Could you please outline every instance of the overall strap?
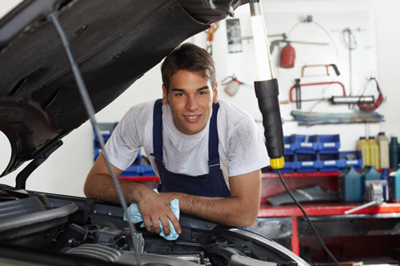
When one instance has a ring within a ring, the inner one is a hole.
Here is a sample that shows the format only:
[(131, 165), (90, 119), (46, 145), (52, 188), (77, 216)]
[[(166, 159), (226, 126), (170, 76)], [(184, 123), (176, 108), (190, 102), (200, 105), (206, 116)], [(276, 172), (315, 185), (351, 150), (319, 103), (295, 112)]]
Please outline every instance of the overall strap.
[(209, 133), (209, 161), (208, 161), (210, 172), (212, 171), (219, 170), (220, 168), (220, 163), (218, 149), (219, 141), (217, 127), (217, 115), (219, 108), (219, 103), (215, 104), (213, 104), (213, 109), (211, 118), (210, 122)]
[(162, 124), (162, 99), (157, 99), (154, 106), (153, 119), (153, 144), (154, 156), (157, 163), (157, 161), (163, 163), (163, 145)]

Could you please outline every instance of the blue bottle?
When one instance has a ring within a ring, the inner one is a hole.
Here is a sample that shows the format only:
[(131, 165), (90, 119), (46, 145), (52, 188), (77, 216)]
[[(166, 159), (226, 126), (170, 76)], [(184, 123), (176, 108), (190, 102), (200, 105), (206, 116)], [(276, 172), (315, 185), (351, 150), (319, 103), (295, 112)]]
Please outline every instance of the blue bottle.
[(363, 186), (364, 188), (363, 180), (360, 174), (355, 171), (354, 167), (350, 166), (345, 168), (339, 175), (338, 181), (339, 193), (340, 197), (343, 202), (350, 203), (357, 203), (363, 201)]
[(362, 182), (362, 193), (364, 196), (365, 190), (365, 181), (379, 180), (383, 177), (382, 176), (379, 172), (377, 172), (374, 166), (366, 166), (363, 170), (361, 174)]
[(390, 168), (394, 171), (398, 169), (399, 159), (399, 146), (398, 142), (397, 137), (391, 137), (391, 141), (389, 146), (390, 158)]
[(395, 172), (390, 173), (389, 178), (389, 183), (388, 181), (389, 187), (389, 198), (391, 202), (400, 203), (400, 169), (399, 169)]
[(380, 180), (382, 176), (379, 172), (376, 171), (375, 167), (371, 166), (366, 166), (363, 170), (361, 174), (363, 181)]

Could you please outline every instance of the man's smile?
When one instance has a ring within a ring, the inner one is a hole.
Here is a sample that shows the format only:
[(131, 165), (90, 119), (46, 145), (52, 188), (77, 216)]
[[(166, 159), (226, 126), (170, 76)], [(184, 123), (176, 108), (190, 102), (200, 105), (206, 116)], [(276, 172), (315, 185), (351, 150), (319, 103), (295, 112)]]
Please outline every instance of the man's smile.
[(201, 114), (199, 115), (183, 115), (183, 116), (187, 122), (191, 123), (195, 123), (199, 120), (202, 115)]

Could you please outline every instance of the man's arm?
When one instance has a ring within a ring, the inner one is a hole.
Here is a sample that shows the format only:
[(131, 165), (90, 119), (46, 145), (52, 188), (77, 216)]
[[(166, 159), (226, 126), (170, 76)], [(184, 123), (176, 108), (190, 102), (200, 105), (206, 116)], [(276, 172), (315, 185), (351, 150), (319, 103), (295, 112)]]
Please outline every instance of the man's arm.
[[(170, 231), (168, 219), (169, 217), (179, 235), (181, 230), (178, 220), (169, 207), (169, 202), (170, 202), (156, 194), (151, 188), (143, 184), (132, 182), (126, 182), (120, 181), (120, 187), (126, 200), (128, 203), (137, 202), (147, 230), (152, 232), (150, 222), (153, 221), (153, 228), (156, 233), (160, 232), (159, 221), (160, 219), (164, 229), (165, 234), (169, 235)], [(85, 183), (84, 190), (85, 195), (89, 198), (94, 198), (105, 201), (119, 203), (119, 199), (106, 164), (104, 156), (100, 154), (88, 175)], [(123, 171), (112, 165), (115, 175), (118, 177)]]
[(214, 198), (194, 196), (182, 193), (161, 193), (161, 195), (169, 201), (175, 198), (179, 199), (180, 210), (185, 213), (191, 215), (204, 219), (212, 221), (239, 227), (250, 227), (256, 220), (260, 205), (261, 183), (261, 170), (257, 170), (246, 174), (230, 177), (229, 180), (231, 196), (230, 198)]

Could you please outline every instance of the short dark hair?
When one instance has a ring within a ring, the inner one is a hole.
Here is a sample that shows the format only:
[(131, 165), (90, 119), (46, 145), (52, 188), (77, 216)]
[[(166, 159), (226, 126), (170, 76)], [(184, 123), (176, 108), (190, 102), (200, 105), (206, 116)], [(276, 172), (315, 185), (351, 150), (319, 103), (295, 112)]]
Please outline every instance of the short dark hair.
[(197, 73), (211, 82), (212, 87), (211, 89), (215, 88), (216, 82), (215, 67), (213, 58), (211, 56), (206, 50), (199, 47), (191, 43), (185, 43), (175, 48), (175, 49), (167, 56), (162, 64), (161, 69), (163, 85), (166, 87), (168, 93), (169, 89), (171, 76), (181, 70), (185, 70)]

